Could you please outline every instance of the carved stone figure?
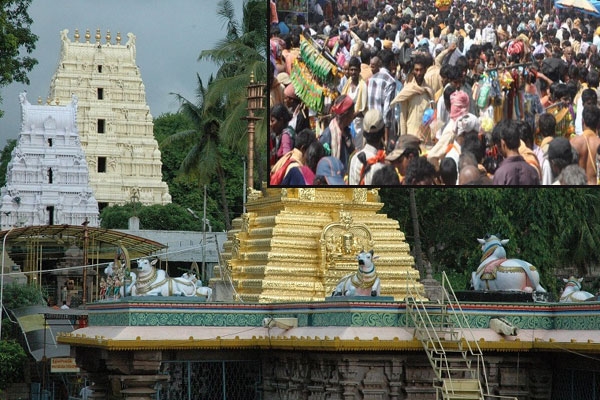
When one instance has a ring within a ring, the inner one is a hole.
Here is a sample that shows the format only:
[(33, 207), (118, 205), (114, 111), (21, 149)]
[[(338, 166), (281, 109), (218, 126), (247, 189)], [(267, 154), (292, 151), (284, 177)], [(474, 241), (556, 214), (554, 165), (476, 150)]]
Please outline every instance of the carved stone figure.
[(113, 290), (112, 294), (110, 288), (106, 290), (107, 295), (114, 295), (114, 297), (124, 297), (132, 294), (132, 289), (136, 283), (137, 277), (135, 272), (131, 271), (127, 271), (127, 269), (122, 262), (115, 264), (114, 262), (110, 262), (104, 270), (104, 272), (107, 276), (107, 286), (111, 286)]
[(169, 278), (164, 270), (155, 268), (156, 260), (151, 262), (147, 259), (140, 259), (138, 262), (137, 279), (131, 291), (132, 296), (174, 296), (205, 296), (201, 292), (208, 293), (203, 290), (199, 291), (195, 283), (191, 279), (183, 278)]
[(345, 276), (338, 284), (334, 290), (331, 296), (379, 296), (380, 292), (380, 281), (375, 269), (374, 260), (380, 257), (374, 255), (373, 249), (368, 252), (362, 251), (357, 255), (358, 267), (356, 272)]
[(596, 296), (586, 291), (581, 291), (583, 278), (576, 278), (572, 276), (568, 279), (563, 278), (563, 282), (566, 284), (561, 294), (559, 302), (573, 302), (592, 301), (596, 299)]
[(540, 284), (539, 274), (536, 268), (531, 264), (525, 261), (518, 259), (507, 259), (504, 245), (510, 240), (506, 239), (502, 240), (495, 235), (489, 235), (482, 239), (477, 239), (482, 246), (483, 253), (478, 270), (472, 273), (472, 285), (475, 290), (503, 291), (520, 291), (530, 293), (536, 292), (543, 293), (547, 292)]

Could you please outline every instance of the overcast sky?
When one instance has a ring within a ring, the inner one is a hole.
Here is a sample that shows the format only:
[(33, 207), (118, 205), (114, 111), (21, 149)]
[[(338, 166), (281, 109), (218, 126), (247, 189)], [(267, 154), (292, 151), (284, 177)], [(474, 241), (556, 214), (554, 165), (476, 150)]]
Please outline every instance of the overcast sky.
[[(118, 32), (122, 33), (122, 43), (126, 43), (128, 31), (136, 35), (136, 58), (146, 90), (146, 97), (151, 113), (155, 118), (167, 112), (177, 112), (179, 105), (172, 93), (178, 93), (193, 101), (196, 85), (196, 73), (199, 73), (205, 84), (218, 67), (210, 62), (200, 62), (196, 60), (202, 50), (213, 48), (216, 43), (225, 36), (225, 21), (216, 15), (218, 1), (207, 0), (33, 0), (28, 12), (33, 20), (32, 32), (39, 37), (32, 55), (39, 62), (29, 74), (30, 86), (16, 83), (0, 89), (2, 100), (0, 107), (6, 113), (0, 120), (0, 150), (5, 146), (8, 139), (17, 139), (20, 129), (20, 109), (18, 94), (26, 89), (30, 103), (37, 102), (39, 95), (45, 100), (49, 93), (51, 79), (59, 61), (61, 41), (60, 31), (68, 28), (70, 40), (74, 40), (73, 35), (77, 27), (83, 42), (86, 29), (90, 29), (93, 42), (96, 29), (101, 29), (102, 42), (105, 42), (106, 30), (110, 30), (113, 43)], [(231, 0), (235, 7), (235, 19), (241, 21), (243, 0)]]

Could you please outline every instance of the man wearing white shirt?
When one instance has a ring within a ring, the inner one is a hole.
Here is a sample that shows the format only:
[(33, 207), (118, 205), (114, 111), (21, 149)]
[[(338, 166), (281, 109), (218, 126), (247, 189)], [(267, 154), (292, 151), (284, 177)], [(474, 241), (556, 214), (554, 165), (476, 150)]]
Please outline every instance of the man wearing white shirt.
[(474, 43), (475, 45), (475, 35), (476, 33), (474, 29), (471, 29), (468, 34), (466, 38), (465, 36), (463, 47), (463, 54), (466, 54), (469, 50)]
[[(595, 88), (591, 88), (583, 90), (582, 95), (578, 98), (577, 103), (575, 123), (575, 132), (578, 136), (583, 134), (583, 120), (582, 116), (583, 114), (583, 110), (586, 106), (597, 105), (597, 96)], [(597, 78), (597, 72), (596, 75)]]
[[(358, 151), (351, 159), (348, 171), (348, 185), (370, 185), (371, 179), (374, 172), (372, 166), (384, 162), (383, 142), (382, 141), (385, 127), (383, 117), (381, 112), (375, 109), (371, 109), (365, 113), (363, 121), (363, 133), (366, 143), (362, 150)], [(377, 159), (378, 154), (382, 160)]]

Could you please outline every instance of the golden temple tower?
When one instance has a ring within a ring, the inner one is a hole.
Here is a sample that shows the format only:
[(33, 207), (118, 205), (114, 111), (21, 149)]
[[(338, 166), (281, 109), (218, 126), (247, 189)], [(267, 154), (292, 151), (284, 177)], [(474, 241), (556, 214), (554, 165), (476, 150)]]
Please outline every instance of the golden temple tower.
[(407, 243), (397, 221), (377, 212), (382, 208), (377, 189), (353, 188), (291, 188), (281, 189), (269, 188), (262, 192), (254, 191), (249, 195), (246, 213), (233, 221), (233, 229), (229, 231), (223, 254), (224, 264), (222, 274), (229, 274), (235, 290), (241, 301), (258, 303), (304, 301), (321, 301), (331, 294), (336, 285), (343, 276), (358, 270), (356, 255), (362, 250), (373, 250), (379, 258), (375, 263), (380, 280), (382, 296), (393, 296), (395, 300), (403, 300), (409, 288), (424, 292)]

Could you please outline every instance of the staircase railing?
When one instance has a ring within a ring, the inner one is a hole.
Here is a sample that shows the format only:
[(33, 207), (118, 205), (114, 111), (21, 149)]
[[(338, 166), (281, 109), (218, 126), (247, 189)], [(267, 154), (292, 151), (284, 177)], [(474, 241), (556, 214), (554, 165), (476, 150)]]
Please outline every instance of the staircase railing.
[(468, 396), (464, 397), (458, 393), (458, 388), (475, 384), (471, 381), (476, 379), (478, 389), (473, 389), (480, 394), (475, 397), (481, 399), (493, 398), (517, 400), (517, 397), (511, 397), (492, 395), (489, 390), (489, 385), (482, 352), (472, 330), (445, 272), (442, 272), (442, 298), (436, 302), (423, 301), (421, 294), (413, 288), (407, 287), (406, 305), (407, 311), (415, 327), (415, 337), (421, 341), (437, 378), (435, 384), (437, 396), (444, 399), (473, 398)]

